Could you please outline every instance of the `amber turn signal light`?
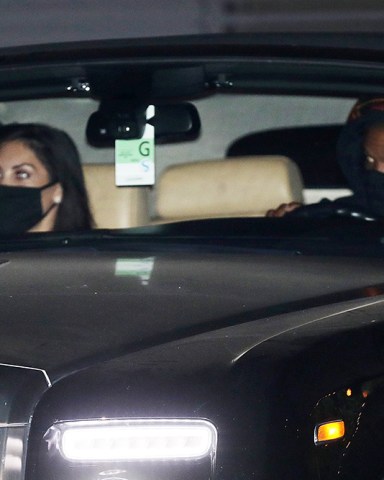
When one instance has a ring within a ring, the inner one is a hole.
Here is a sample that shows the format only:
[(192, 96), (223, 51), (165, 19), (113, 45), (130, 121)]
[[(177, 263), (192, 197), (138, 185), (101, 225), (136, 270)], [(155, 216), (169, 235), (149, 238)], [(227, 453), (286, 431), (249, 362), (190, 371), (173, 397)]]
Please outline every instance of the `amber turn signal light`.
[(323, 443), (340, 439), (344, 437), (345, 433), (345, 425), (343, 420), (335, 420), (320, 424), (315, 427), (314, 438), (315, 445)]

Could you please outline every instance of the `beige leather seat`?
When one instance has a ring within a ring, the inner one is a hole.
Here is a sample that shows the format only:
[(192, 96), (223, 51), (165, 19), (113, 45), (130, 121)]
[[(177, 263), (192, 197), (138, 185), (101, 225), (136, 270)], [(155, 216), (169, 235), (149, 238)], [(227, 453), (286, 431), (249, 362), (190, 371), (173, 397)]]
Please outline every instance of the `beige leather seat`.
[(115, 171), (114, 164), (84, 164), (83, 168), (85, 179), (90, 201), (97, 228), (125, 228), (143, 225), (149, 223), (148, 196), (148, 189), (145, 187), (115, 187)]
[(279, 156), (251, 156), (249, 157), (233, 157), (229, 159), (202, 161), (171, 166), (162, 173), (157, 186), (156, 210), (158, 216), (156, 221), (173, 221), (185, 219), (236, 216), (264, 216), (267, 210), (276, 207), (282, 203), (294, 201), (302, 202), (303, 181), (297, 165), (287, 157)]

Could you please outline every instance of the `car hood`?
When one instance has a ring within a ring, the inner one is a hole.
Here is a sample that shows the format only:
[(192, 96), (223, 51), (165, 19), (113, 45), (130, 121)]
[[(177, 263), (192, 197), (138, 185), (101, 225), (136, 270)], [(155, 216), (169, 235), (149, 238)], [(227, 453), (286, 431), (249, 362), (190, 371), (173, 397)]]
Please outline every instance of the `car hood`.
[[(253, 252), (228, 250), (217, 253), (201, 248), (169, 252), (162, 250), (128, 251), (103, 251), (92, 248), (72, 248), (67, 250), (58, 249), (2, 253), (0, 257), (2, 345), (0, 363), (44, 370), (53, 381), (81, 369), (151, 347), (231, 327), (238, 328), (251, 323), (256, 331), (260, 325), (259, 341), (314, 319), (381, 300), (384, 283), (384, 261), (380, 259), (366, 259), (305, 256), (288, 253)], [(233, 359), (253, 343), (243, 340), (231, 354)], [(303, 312), (311, 312), (316, 307), (312, 316)], [(288, 314), (286, 322), (281, 318)]]

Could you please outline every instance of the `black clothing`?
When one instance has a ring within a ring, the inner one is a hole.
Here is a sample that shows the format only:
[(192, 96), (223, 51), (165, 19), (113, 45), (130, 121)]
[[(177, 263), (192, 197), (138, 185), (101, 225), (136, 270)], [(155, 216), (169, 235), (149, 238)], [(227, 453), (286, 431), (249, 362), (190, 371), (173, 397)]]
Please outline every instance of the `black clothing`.
[(326, 217), (334, 214), (341, 215), (353, 212), (362, 213), (368, 217), (384, 217), (384, 174), (373, 170), (369, 170), (365, 167), (367, 162), (364, 147), (364, 139), (367, 131), (371, 127), (378, 124), (384, 124), (384, 111), (373, 110), (345, 124), (341, 131), (337, 146), (337, 158), (343, 173), (354, 195), (331, 201), (326, 199), (317, 204), (304, 206), (291, 213), (297, 216), (311, 216)]

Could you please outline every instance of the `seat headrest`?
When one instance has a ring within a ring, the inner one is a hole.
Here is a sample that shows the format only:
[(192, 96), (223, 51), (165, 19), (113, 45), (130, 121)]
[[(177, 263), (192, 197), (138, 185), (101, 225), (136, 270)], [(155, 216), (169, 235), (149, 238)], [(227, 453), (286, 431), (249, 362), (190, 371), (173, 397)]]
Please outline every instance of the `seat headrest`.
[(294, 201), (302, 201), (303, 184), (299, 169), (289, 158), (281, 156), (250, 156), (248, 157), (233, 157), (229, 159), (201, 161), (181, 164), (170, 167), (164, 171), (159, 180), (157, 188), (157, 214), (161, 220), (174, 220), (192, 218), (202, 218), (230, 216), (264, 216), (268, 209), (275, 208), (282, 203)]
[(86, 164), (82, 166), (92, 211), (98, 228), (125, 228), (143, 225), (149, 223), (148, 193), (148, 189), (144, 187), (117, 187), (115, 184), (115, 168), (114, 164)]

